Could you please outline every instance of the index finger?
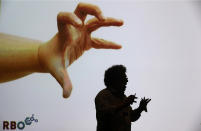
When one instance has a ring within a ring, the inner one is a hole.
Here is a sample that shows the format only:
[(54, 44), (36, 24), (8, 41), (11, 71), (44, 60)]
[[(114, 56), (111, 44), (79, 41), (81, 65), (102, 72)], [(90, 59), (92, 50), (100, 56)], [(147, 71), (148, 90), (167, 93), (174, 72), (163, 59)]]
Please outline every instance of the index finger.
[(80, 19), (84, 22), (84, 21), (86, 18), (87, 14), (94, 15), (96, 17), (98, 18), (96, 19), (103, 20), (104, 20), (104, 18), (101, 11), (99, 7), (95, 5), (86, 3), (79, 3), (74, 12)]
[(148, 103), (152, 100), (150, 99), (148, 99), (147, 102)]
[(95, 31), (96, 30), (101, 27), (108, 26), (122, 26), (123, 25), (123, 21), (122, 20), (109, 17), (108, 17), (103, 21), (101, 21), (95, 18), (91, 19), (88, 21), (87, 21), (86, 25), (89, 32)]

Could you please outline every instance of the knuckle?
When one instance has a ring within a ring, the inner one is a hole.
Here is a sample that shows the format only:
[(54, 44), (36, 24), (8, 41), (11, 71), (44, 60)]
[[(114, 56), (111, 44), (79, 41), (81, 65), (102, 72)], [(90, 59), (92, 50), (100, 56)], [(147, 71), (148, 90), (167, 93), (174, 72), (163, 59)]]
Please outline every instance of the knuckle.
[(80, 2), (79, 2), (77, 6), (78, 7), (80, 7), (86, 3)]
[(62, 20), (64, 15), (64, 12), (59, 12), (57, 15), (57, 20)]
[(95, 6), (95, 11), (97, 14), (101, 14), (102, 12), (98, 6)]
[(78, 3), (78, 4), (76, 8), (79, 9), (82, 7), (83, 3), (82, 2)]
[(57, 15), (57, 19), (59, 20), (61, 18), (62, 14), (62, 12), (59, 12)]

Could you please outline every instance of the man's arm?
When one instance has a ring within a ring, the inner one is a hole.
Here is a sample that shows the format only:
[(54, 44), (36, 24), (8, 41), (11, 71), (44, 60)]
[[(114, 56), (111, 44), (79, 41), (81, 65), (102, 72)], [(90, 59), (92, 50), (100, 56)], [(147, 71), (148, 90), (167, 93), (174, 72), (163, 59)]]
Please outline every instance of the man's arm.
[(104, 93), (106, 94), (98, 95), (95, 100), (96, 108), (99, 111), (105, 114), (109, 114), (111, 115), (116, 113), (126, 107), (133, 103), (136, 98), (134, 95), (132, 95), (125, 99), (123, 102), (115, 104), (110, 102), (109, 99), (113, 96), (109, 93)]
[(140, 108), (138, 108), (136, 109), (131, 111), (131, 121), (133, 122), (139, 119), (141, 115), (142, 111)]
[(99, 102), (96, 101), (96, 103), (100, 103), (95, 105), (97, 105), (96, 108), (97, 110), (105, 114), (112, 114), (110, 115), (114, 114), (122, 109), (127, 106), (125, 103), (117, 104), (115, 105), (109, 104), (106, 102), (107, 103)]
[(136, 109), (131, 111), (131, 121), (133, 122), (139, 119), (141, 115), (142, 111), (148, 112), (147, 111), (147, 104), (152, 100), (150, 99), (145, 99), (145, 97), (142, 99), (141, 99), (139, 107)]

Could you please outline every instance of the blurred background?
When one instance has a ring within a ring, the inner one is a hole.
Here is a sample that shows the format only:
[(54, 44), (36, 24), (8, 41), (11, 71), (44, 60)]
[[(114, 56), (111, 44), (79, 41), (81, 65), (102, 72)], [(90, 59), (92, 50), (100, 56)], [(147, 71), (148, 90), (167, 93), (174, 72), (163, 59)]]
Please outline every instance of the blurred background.
[[(142, 0), (127, 1), (119, 0), (102, 0), (100, 1), (83, 1), (98, 5), (101, 9), (104, 15), (117, 18), (124, 20), (124, 25), (121, 27), (114, 27), (102, 28), (91, 34), (94, 36), (117, 42), (124, 47), (120, 50), (98, 50), (92, 49), (88, 51), (78, 60), (71, 65), (68, 69), (69, 74), (73, 84), (73, 89), (71, 97), (67, 99), (63, 99), (62, 94), (62, 89), (55, 79), (49, 74), (36, 73), (14, 81), (0, 84), (0, 130), (3, 130), (3, 121), (22, 121), (28, 116), (34, 115), (38, 122), (24, 128), (25, 131), (96, 131), (96, 114), (94, 100), (95, 96), (101, 89), (105, 88), (103, 80), (104, 78), (104, 71), (109, 67), (116, 64), (124, 64), (127, 68), (127, 74), (129, 80), (126, 93), (128, 95), (136, 93), (139, 98), (144, 96), (152, 99), (148, 106), (148, 113), (143, 112), (141, 118), (132, 124), (132, 131), (201, 131), (201, 58), (201, 2), (190, 0)], [(0, 32), (45, 41), (51, 39), (57, 32), (57, 26), (56, 19), (58, 12), (62, 11), (73, 12), (77, 5), (81, 1), (49, 0), (1, 0), (0, 21)], [(137, 108), (140, 100), (131, 107)], [(90, 15), (87, 19), (93, 18)]]

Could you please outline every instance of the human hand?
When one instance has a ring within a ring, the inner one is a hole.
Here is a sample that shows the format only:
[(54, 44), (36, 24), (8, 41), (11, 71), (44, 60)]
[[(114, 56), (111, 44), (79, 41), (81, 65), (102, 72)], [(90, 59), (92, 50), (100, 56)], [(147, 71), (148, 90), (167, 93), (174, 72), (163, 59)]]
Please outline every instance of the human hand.
[(137, 102), (134, 100), (138, 98), (137, 96), (136, 98), (136, 93), (135, 95), (131, 95), (128, 97), (127, 97), (125, 101), (126, 105), (130, 105)]
[[(121, 45), (116, 44), (112, 42), (97, 38), (91, 37), (91, 33), (101, 27), (106, 26), (121, 26), (123, 23), (123, 21), (112, 18), (105, 18), (102, 14), (101, 10), (97, 6), (90, 4), (83, 3), (79, 3), (74, 12), (75, 13), (65, 12), (60, 12), (57, 17), (58, 32), (51, 40), (46, 43), (41, 45), (38, 52), (39, 60), (42, 67), (45, 72), (50, 72), (53, 77), (59, 82), (63, 89), (63, 97), (66, 98), (70, 96), (72, 88), (72, 84), (69, 77), (67, 72), (66, 67), (70, 65), (84, 53), (84, 51), (88, 50), (92, 48), (101, 49), (120, 49)], [(95, 16), (95, 18), (88, 20), (90, 21), (85, 22), (86, 16), (89, 14)]]
[(152, 100), (148, 98), (149, 99), (145, 99), (145, 96), (143, 99), (142, 97), (140, 103), (139, 107), (141, 111), (143, 111), (147, 112), (147, 104)]

